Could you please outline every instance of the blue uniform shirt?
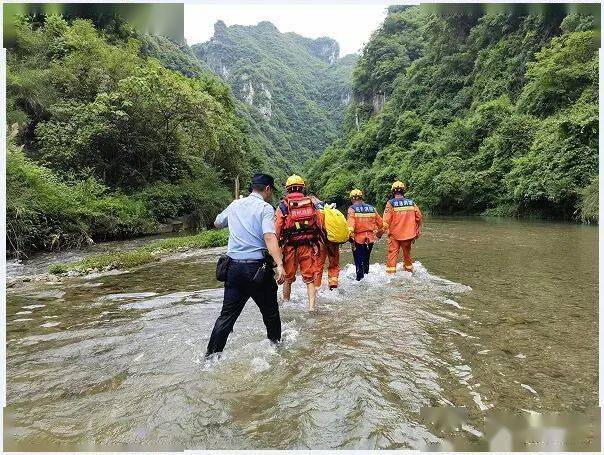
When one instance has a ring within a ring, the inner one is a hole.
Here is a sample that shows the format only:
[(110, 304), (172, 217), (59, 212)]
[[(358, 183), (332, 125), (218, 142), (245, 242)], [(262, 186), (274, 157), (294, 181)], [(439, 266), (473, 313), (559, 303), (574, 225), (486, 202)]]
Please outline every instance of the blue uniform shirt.
[(233, 259), (263, 259), (263, 251), (267, 249), (263, 235), (267, 233), (275, 233), (275, 215), (273, 207), (263, 200), (262, 196), (257, 193), (252, 193), (247, 197), (233, 201), (227, 208), (216, 217), (215, 224), (221, 227), (229, 227), (229, 235), (227, 255)]

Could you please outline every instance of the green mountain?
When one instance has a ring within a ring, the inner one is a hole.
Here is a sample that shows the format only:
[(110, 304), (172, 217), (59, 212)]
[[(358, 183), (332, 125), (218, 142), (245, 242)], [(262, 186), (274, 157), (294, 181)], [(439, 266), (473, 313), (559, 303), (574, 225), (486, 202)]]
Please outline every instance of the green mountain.
[(515, 13), (486, 13), (479, 7), (468, 12), (452, 11), (443, 14), (430, 7), (390, 7), (386, 19), (364, 48), (353, 73), (353, 99), (347, 110), (345, 121), (345, 137), (335, 141), (314, 164), (309, 175), (315, 189), (324, 197), (344, 202), (350, 189), (357, 187), (363, 188), (369, 199), (382, 207), (389, 194), (390, 183), (397, 178), (410, 184), (410, 194), (425, 209), (434, 213), (486, 214), (597, 219), (598, 163), (598, 74), (599, 18), (586, 14), (569, 13), (550, 5), (539, 13), (531, 13), (529, 8), (518, 7)]
[(193, 45), (192, 49), (201, 61), (228, 83), (238, 101), (238, 112), (247, 122), (252, 139), (269, 158), (275, 172), (281, 177), (293, 171), (299, 172), (308, 161), (317, 157), (332, 142), (339, 137), (345, 108), (351, 97), (350, 80), (356, 57), (351, 54), (339, 59), (339, 45), (332, 38), (309, 39), (293, 33), (281, 33), (271, 22), (261, 22), (255, 26), (226, 25), (221, 20), (215, 24), (214, 36), (206, 43)]

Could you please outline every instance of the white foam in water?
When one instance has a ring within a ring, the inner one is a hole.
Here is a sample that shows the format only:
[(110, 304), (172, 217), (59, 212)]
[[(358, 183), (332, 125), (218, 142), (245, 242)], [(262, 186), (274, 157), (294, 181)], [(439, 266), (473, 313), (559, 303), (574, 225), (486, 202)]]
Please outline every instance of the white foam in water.
[(48, 328), (56, 326), (60, 324), (60, 322), (46, 322), (48, 323), (41, 324), (40, 327), (43, 327)]
[(282, 344), (286, 349), (294, 344), (298, 337), (299, 331), (291, 327), (282, 330)]
[(16, 312), (15, 315), (19, 315), (30, 314), (33, 312), (31, 311), (19, 311), (21, 312)]
[(38, 294), (31, 295), (32, 298), (37, 299), (57, 299), (61, 298), (65, 295), (65, 291), (55, 290), (48, 290), (50, 291), (45, 291), (37, 293)]
[(182, 291), (169, 294), (150, 299), (138, 301), (126, 304), (120, 306), (121, 309), (146, 309), (157, 308), (162, 306), (166, 306), (183, 300), (193, 293)]
[[(294, 345), (300, 332), (295, 328), (296, 320), (282, 323), (282, 337), (280, 345), (274, 345), (270, 340), (266, 339), (263, 331), (254, 331), (253, 334), (254, 341), (247, 342), (239, 346), (237, 350), (227, 349), (218, 356), (212, 356), (206, 360), (203, 353), (196, 348), (200, 345), (199, 340), (195, 340), (191, 346), (197, 350), (190, 361), (201, 366), (201, 370), (207, 372), (223, 372), (222, 366), (228, 365), (229, 371), (233, 368), (241, 368), (252, 375), (269, 370), (274, 364), (285, 361), (280, 352), (290, 348)], [(251, 334), (247, 331), (246, 336)]]
[(35, 304), (33, 305), (23, 306), (22, 309), (32, 309), (45, 307), (47, 305), (39, 304)]
[(90, 282), (86, 282), (88, 283), (84, 283), (78, 284), (72, 287), (99, 287), (103, 285), (103, 282), (96, 282), (92, 283)]
[(466, 431), (475, 436), (481, 438), (479, 437), (483, 437), (483, 433), (478, 430), (472, 426), (466, 423), (465, 423), (460, 427), (465, 431)]
[[(421, 262), (415, 261), (413, 273), (402, 270), (402, 264), (399, 264), (396, 274), (387, 274), (383, 263), (375, 263), (370, 265), (369, 273), (360, 281), (356, 281), (356, 268), (352, 263), (343, 267), (340, 273), (340, 281), (338, 289), (329, 291), (327, 284), (327, 273), (323, 274), (323, 283), (318, 292), (318, 309), (329, 307), (329, 303), (334, 303), (349, 299), (352, 294), (356, 297), (365, 292), (374, 293), (376, 289), (383, 289), (387, 285), (404, 286), (411, 286), (415, 284), (422, 284), (430, 286), (436, 286), (437, 290), (454, 293), (467, 292), (472, 289), (467, 286), (437, 277), (429, 274)], [(307, 296), (306, 287), (299, 276), (292, 286), (291, 301), (283, 303), (285, 307), (307, 309)], [(464, 310), (456, 301), (443, 297), (437, 297), (442, 302)]]
[(521, 409), (521, 410), (530, 414), (535, 415), (540, 415), (539, 413), (535, 411), (522, 408)]
[(140, 360), (144, 355), (144, 353), (142, 353), (138, 355), (133, 361), (133, 363), (134, 363)]
[(472, 336), (460, 331), (455, 329), (450, 328), (447, 330), (451, 332), (466, 338), (470, 338), (475, 339), (479, 337)]
[(459, 309), (463, 309), (458, 303), (451, 299), (445, 298), (438, 298), (440, 301), (449, 305), (451, 305)]
[(91, 273), (82, 277), (86, 280), (90, 280), (106, 276), (111, 276), (125, 274), (130, 273), (130, 270), (125, 270), (113, 269), (107, 271)]
[(469, 392), (472, 397), (474, 401), (478, 406), (481, 411), (484, 411), (489, 409), (494, 406), (492, 405), (487, 405), (482, 401), (482, 397), (477, 392), (471, 391)]
[(122, 300), (139, 299), (152, 297), (158, 294), (155, 292), (141, 292), (137, 293), (130, 293), (110, 294), (100, 297), (99, 300), (108, 300), (112, 301), (117, 300), (117, 301)]
[[(468, 392), (481, 411), (487, 410), (495, 406), (484, 403), (483, 398), (476, 390), (480, 385), (480, 383), (470, 384), (469, 381), (473, 378), (471, 366), (464, 364), (463, 364), (449, 366), (448, 368), (458, 379), (459, 382), (467, 387)], [(458, 350), (454, 350), (451, 354), (453, 359), (457, 361), (464, 361)]]
[(259, 373), (268, 370), (270, 367), (270, 365), (266, 360), (259, 357), (256, 357), (251, 360), (251, 363), (252, 369), (255, 373)]
[(520, 385), (527, 390), (536, 395), (538, 395), (538, 394), (531, 386), (521, 383)]
[(524, 354), (520, 353), (515, 356), (515, 357), (520, 359), (524, 359), (527, 357)]
[(200, 302), (204, 302), (208, 303), (210, 302), (214, 303), (218, 302), (218, 303), (222, 304), (223, 294), (224, 293), (223, 288), (216, 288), (218, 289), (213, 289), (199, 290), (192, 293), (184, 300), (187, 302), (191, 302), (195, 303)]

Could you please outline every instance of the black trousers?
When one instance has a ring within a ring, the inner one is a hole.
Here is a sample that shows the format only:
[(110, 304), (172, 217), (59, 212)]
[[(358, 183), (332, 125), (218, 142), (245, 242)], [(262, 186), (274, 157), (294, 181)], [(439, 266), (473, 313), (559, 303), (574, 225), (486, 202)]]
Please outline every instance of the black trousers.
[(223, 307), (219, 316), (215, 323), (207, 348), (206, 356), (223, 351), (228, 337), (247, 300), (251, 297), (260, 309), (267, 332), (267, 337), (274, 342), (281, 341), (281, 323), (277, 299), (277, 286), (272, 273), (267, 273), (267, 278), (260, 285), (251, 281), (262, 262), (251, 263), (231, 262), (227, 274), (224, 291)]
[(363, 278), (365, 274), (369, 273), (370, 256), (374, 243), (365, 243), (361, 244), (354, 242), (353, 255), (354, 260), (356, 269), (356, 280), (359, 281)]

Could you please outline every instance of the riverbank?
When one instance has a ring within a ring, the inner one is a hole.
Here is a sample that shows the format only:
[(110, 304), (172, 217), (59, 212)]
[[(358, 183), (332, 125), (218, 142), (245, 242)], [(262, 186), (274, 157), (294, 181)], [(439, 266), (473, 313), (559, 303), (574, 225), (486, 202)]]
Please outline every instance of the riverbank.
[(19, 275), (7, 278), (7, 287), (11, 288), (23, 283), (38, 282), (57, 282), (66, 277), (74, 277), (126, 269), (158, 261), (176, 253), (180, 253), (193, 250), (225, 246), (228, 241), (228, 229), (204, 231), (192, 235), (168, 238), (153, 241), (131, 249), (124, 249), (113, 252), (105, 252), (88, 255), (73, 261), (53, 262), (47, 268), (47, 273), (40, 273), (25, 275)]

